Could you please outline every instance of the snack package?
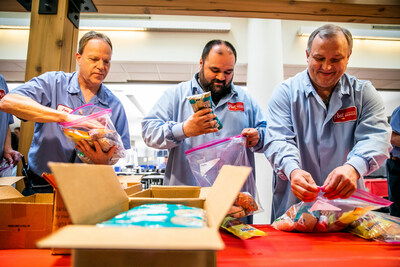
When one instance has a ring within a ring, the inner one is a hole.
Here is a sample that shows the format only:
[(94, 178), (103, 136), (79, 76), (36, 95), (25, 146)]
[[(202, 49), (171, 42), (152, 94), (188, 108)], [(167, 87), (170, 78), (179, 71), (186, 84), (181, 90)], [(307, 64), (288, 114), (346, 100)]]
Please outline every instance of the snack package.
[(310, 232), (337, 232), (347, 227), (348, 225), (362, 217), (363, 215), (372, 210), (391, 205), (392, 202), (374, 195), (363, 190), (357, 189), (349, 199), (337, 199), (329, 200), (323, 197), (321, 192), (314, 202), (301, 202), (292, 206), (280, 217), (275, 220), (272, 225), (275, 229), (285, 231)]
[(220, 227), (230, 232), (241, 239), (244, 240), (254, 237), (260, 236), (264, 236), (268, 235), (264, 232), (250, 225), (245, 224), (239, 220), (229, 216), (226, 216), (223, 221)]
[[(116, 149), (113, 155), (111, 164), (115, 164), (119, 159), (125, 157), (125, 150), (120, 136), (116, 130), (111, 120), (111, 109), (103, 109), (92, 104), (87, 104), (72, 111), (71, 114), (82, 115), (82, 117), (76, 120), (68, 122), (60, 123), (64, 133), (67, 137), (75, 143), (86, 140), (90, 146), (94, 147), (93, 141), (97, 141), (104, 152), (108, 152), (115, 144)], [(78, 157), (85, 163), (93, 163), (90, 159), (84, 155), (81, 151), (77, 150)]]
[(13, 164), (9, 164), (7, 160), (4, 157), (0, 162), (0, 177), (7, 177), (12, 176), (13, 170)]
[(128, 211), (122, 213), (107, 221), (96, 224), (100, 227), (120, 227), (139, 226), (153, 228), (172, 227), (201, 228), (207, 226), (206, 215), (205, 211), (199, 208), (191, 207), (179, 204), (144, 204), (131, 209)]
[[(185, 152), (187, 158), (192, 172), (198, 184), (202, 187), (211, 187), (223, 165), (243, 166), (247, 166), (251, 167), (247, 154), (246, 139), (243, 135), (238, 135), (211, 141), (192, 148)], [(253, 172), (251, 172), (235, 202), (228, 214), (235, 218), (239, 218), (263, 211), (258, 196)]]
[(395, 244), (393, 243), (400, 244), (400, 218), (388, 215), (383, 213), (371, 211), (367, 213), (356, 221), (352, 222), (346, 230), (356, 235), (365, 239), (373, 239)]
[[(212, 107), (211, 92), (206, 92), (206, 93), (195, 95), (187, 97), (192, 107), (194, 112), (196, 112), (204, 108), (209, 108), (213, 109)], [(217, 121), (217, 124), (214, 126), (219, 130), (223, 128), (223, 124), (219, 121), (218, 117), (215, 117), (215, 119), (213, 119)], [(212, 114), (214, 114), (214, 111), (212, 111)]]

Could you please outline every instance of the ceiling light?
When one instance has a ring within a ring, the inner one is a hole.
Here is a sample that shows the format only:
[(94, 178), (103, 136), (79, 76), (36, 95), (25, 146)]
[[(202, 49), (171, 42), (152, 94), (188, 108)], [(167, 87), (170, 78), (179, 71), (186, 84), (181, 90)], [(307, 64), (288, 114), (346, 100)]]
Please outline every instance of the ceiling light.
[[(351, 33), (353, 37), (353, 39), (376, 40), (383, 40), (400, 41), (400, 30), (396, 30), (374, 29), (352, 29), (348, 28), (348, 29)], [(302, 37), (309, 37), (312, 32), (317, 28), (313, 27), (301, 27), (298, 32), (298, 35)]]

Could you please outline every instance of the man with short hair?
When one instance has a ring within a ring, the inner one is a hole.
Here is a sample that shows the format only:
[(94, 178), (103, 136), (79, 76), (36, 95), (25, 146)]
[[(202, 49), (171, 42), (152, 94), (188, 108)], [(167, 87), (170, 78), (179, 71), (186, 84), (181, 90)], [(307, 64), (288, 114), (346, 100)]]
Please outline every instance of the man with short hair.
[[(164, 183), (168, 185), (197, 185), (196, 181), (191, 171), (185, 152), (198, 145), (214, 140), (241, 134), (246, 135), (247, 154), (254, 172), (255, 163), (254, 158), (254, 151), (262, 153), (265, 130), (265, 121), (261, 109), (248, 92), (232, 83), (236, 59), (236, 50), (230, 42), (219, 40), (212, 40), (205, 45), (200, 61), (200, 71), (194, 75), (193, 79), (179, 84), (173, 88), (167, 89), (142, 122), (142, 135), (145, 142), (148, 146), (158, 149), (169, 149), (169, 155), (168, 162), (165, 173)], [(215, 115), (210, 108), (204, 108), (194, 113), (187, 97), (199, 94), (211, 91), (212, 104)], [(215, 127), (217, 123), (216, 115), (224, 127), (219, 130)]]
[[(127, 118), (121, 102), (111, 91), (102, 84), (108, 73), (110, 67), (112, 52), (112, 45), (110, 39), (102, 33), (92, 31), (85, 34), (80, 40), (76, 59), (79, 66), (79, 71), (74, 73), (56, 72), (48, 72), (34, 78), (15, 89), (0, 102), (0, 110), (10, 113), (22, 119), (36, 122), (32, 144), (28, 156), (29, 168), (34, 178), (31, 183), (37, 188), (37, 192), (48, 192), (53, 190), (40, 175), (44, 172), (50, 171), (47, 165), (48, 161), (63, 162), (81, 162), (74, 152), (75, 148), (71, 141), (66, 137), (58, 123), (76, 120), (79, 116), (68, 113), (85, 104), (93, 104), (102, 108), (112, 110), (111, 120), (123, 142), (125, 149), (130, 149), (130, 139)], [(95, 148), (90, 147), (86, 141), (82, 141), (75, 146), (95, 164), (111, 164), (111, 158), (116, 148), (112, 147), (108, 152), (103, 152), (98, 142), (94, 142)]]
[(309, 37), (306, 53), (308, 66), (306, 70), (285, 81), (276, 88), (269, 102), (267, 113), (267, 129), (265, 141), (265, 154), (273, 168), (273, 188), (272, 221), (279, 217), (292, 205), (300, 201), (310, 202), (315, 200), (321, 187), (325, 197), (329, 199), (350, 197), (357, 187), (364, 188), (364, 182), (362, 177), (374, 171), (388, 158), (390, 149), (390, 128), (386, 120), (383, 103), (379, 94), (369, 81), (362, 81), (345, 73), (353, 45), (351, 33), (343, 28), (330, 23), (315, 30)]

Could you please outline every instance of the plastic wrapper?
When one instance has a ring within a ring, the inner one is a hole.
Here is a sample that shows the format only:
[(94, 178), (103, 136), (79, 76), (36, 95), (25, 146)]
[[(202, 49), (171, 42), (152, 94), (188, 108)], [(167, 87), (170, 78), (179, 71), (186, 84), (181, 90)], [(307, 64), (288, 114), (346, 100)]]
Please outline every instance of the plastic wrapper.
[[(83, 140), (87, 141), (90, 146), (94, 148), (94, 144), (93, 141), (97, 141), (104, 152), (108, 152), (113, 146), (117, 146), (112, 158), (110, 164), (114, 164), (121, 158), (125, 157), (126, 153), (120, 136), (116, 130), (114, 125), (110, 118), (111, 114), (111, 109), (103, 109), (92, 104), (87, 104), (72, 111), (71, 114), (80, 115), (83, 117), (73, 121), (63, 123), (59, 123), (61, 126), (65, 135), (76, 144)], [(84, 163), (92, 163), (92, 161), (77, 149), (77, 155)]]
[(329, 200), (320, 193), (316, 200), (312, 202), (301, 202), (292, 206), (280, 217), (275, 220), (272, 225), (276, 229), (286, 231), (309, 232), (335, 232), (340, 231), (345, 228), (350, 224), (360, 218), (369, 211), (389, 206), (392, 202), (369, 193), (363, 190), (357, 189), (349, 199), (337, 199)]
[(228, 231), (243, 240), (245, 240), (253, 237), (262, 236), (268, 235), (264, 232), (250, 225), (246, 224), (245, 224), (239, 220), (229, 216), (226, 216), (223, 221), (220, 227)]
[(9, 164), (7, 160), (4, 157), (0, 162), (0, 177), (8, 177), (12, 176), (13, 172), (13, 164)]
[(383, 213), (371, 211), (367, 213), (363, 216), (357, 220), (351, 223), (346, 230), (356, 235), (365, 239), (373, 239), (382, 241), (394, 244), (400, 244), (400, 218), (388, 215)]
[[(208, 142), (193, 148), (185, 152), (187, 158), (192, 172), (198, 184), (202, 187), (211, 187), (219, 173), (219, 172), (223, 165), (244, 166), (251, 167), (247, 154), (246, 139), (243, 135), (238, 135)], [(253, 172), (251, 172), (235, 202), (235, 203), (227, 215), (238, 218), (254, 214), (255, 213), (263, 211), (259, 200), (254, 176)]]
[[(192, 107), (194, 112), (196, 112), (204, 108), (210, 108), (213, 110), (212, 105), (211, 92), (206, 92), (206, 93), (195, 95), (187, 97)], [(219, 130), (223, 128), (223, 125), (218, 118), (219, 117), (216, 117), (213, 119), (217, 121), (217, 124), (214, 126)], [(212, 114), (214, 114), (214, 110), (213, 112), (212, 110)]]
[(205, 211), (199, 208), (191, 207), (179, 204), (145, 204), (131, 209), (116, 216), (108, 221), (97, 224), (97, 226), (104, 227), (120, 227), (139, 226), (153, 228), (173, 227), (198, 228), (207, 227), (206, 215)]

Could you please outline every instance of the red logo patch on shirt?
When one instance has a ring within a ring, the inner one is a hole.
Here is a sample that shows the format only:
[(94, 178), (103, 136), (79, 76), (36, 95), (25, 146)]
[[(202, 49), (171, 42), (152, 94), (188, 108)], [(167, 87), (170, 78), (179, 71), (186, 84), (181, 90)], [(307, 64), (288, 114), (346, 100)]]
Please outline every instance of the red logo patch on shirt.
[(355, 121), (357, 118), (357, 110), (355, 106), (347, 108), (338, 110), (336, 114), (334, 115), (333, 120), (336, 123), (338, 123), (350, 121)]
[(57, 110), (60, 111), (64, 112), (69, 113), (73, 111), (73, 109), (68, 107), (61, 104), (60, 103), (57, 107)]
[(228, 109), (232, 111), (243, 111), (244, 113), (244, 106), (243, 102), (238, 102), (234, 103), (228, 102)]
[(5, 90), (1, 89), (0, 90), (0, 100), (6, 95)]

